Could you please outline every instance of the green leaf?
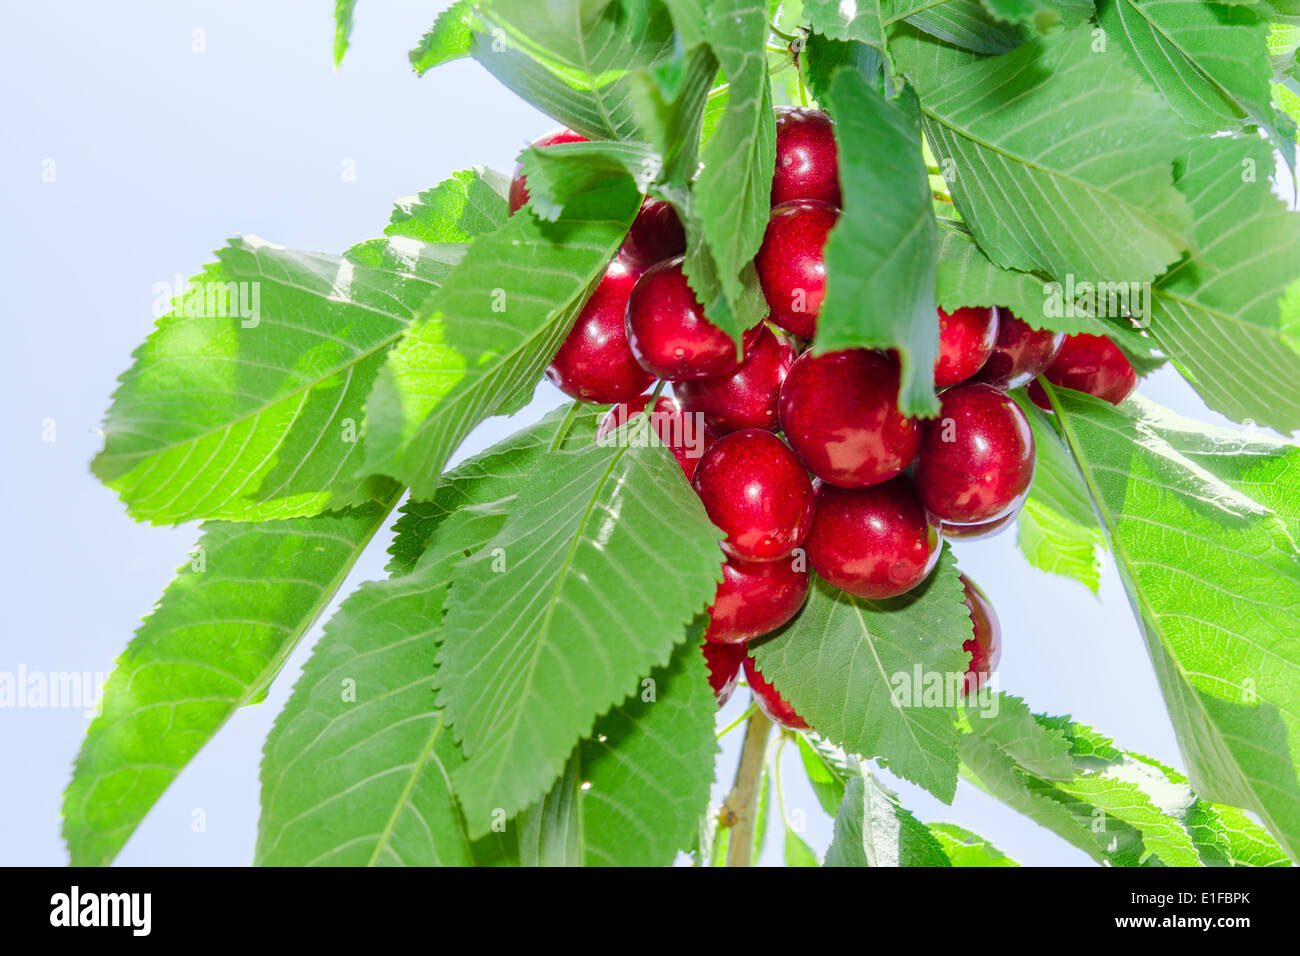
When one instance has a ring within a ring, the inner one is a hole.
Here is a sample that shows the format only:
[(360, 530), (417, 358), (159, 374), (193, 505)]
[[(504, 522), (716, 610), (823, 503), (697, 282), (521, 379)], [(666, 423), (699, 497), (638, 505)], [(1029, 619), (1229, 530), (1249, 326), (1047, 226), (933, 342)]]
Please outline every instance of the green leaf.
[(1210, 407), (1237, 421), (1252, 420), (1288, 433), (1300, 427), (1300, 286), (1295, 266), (1300, 254), (1300, 219), (1273, 196), (1266, 178), (1274, 166), (1268, 145), (1260, 140), (1215, 138), (1195, 143), (1179, 167), (1178, 184), (1194, 210), (1196, 254), (1174, 267), (1156, 284), (1151, 332), (1170, 358)]
[[(292, 251), (249, 236), (231, 241), (135, 353), (135, 365), (122, 376), (104, 426), (105, 446), (91, 466), (97, 476), (120, 494), (133, 516), (156, 523), (177, 523), (204, 517), (240, 520), (287, 518), (362, 503), (375, 497), (378, 483), (355, 477), (365, 439), (359, 440), (365, 391), (424, 299), (435, 290), (461, 255), (459, 247), (426, 245), (403, 239), (396, 253), (368, 243), (346, 257)], [(231, 309), (218, 294), (230, 291)]]
[(846, 68), (856, 71), (869, 82), (874, 90), (882, 92), (881, 56), (877, 50), (861, 42), (832, 40), (819, 33), (810, 33), (807, 38), (802, 60), (812, 94), (819, 103), (824, 103), (827, 97), (831, 78), (839, 69)]
[(998, 747), (1009, 756), (1026, 772), (1048, 780), (1070, 780), (1076, 773), (1071, 757), (1070, 743), (1061, 732), (1041, 725), (1030, 712), (1023, 700), (1005, 693), (996, 693), (981, 705), (967, 707), (966, 715), (971, 731)]
[(938, 235), (921, 143), (915, 96), (908, 92), (892, 102), (884, 100), (857, 71), (841, 70), (831, 80), (827, 106), (837, 122), (836, 135), (844, 209), (825, 246), (827, 291), (818, 316), (815, 350), (822, 353), (857, 347), (895, 348), (901, 359), (900, 409), (907, 415), (934, 415), (939, 411), (932, 377), (938, 346), (934, 274)]
[(1182, 455), (1165, 437), (1166, 430), (1185, 431), (1185, 425), (1139, 395), (1117, 408), (1083, 394), (1049, 387), (1067, 440), (1099, 510), (1150, 653), (1195, 791), (1206, 799), (1254, 811), (1293, 858), (1300, 852), (1300, 731), (1297, 701), (1300, 673), (1300, 560), (1288, 524), (1210, 470), (1217, 462), (1203, 451), (1198, 463)]
[(929, 830), (898, 802), (896, 795), (882, 786), (869, 773), (849, 778), (843, 802), (835, 819), (833, 840), (827, 852), (825, 865), (829, 867), (901, 866), (942, 867), (951, 865), (940, 843)]
[(108, 864), (175, 777), (240, 707), (258, 698), (332, 596), (395, 502), (398, 490), (390, 487), (387, 501), (346, 512), (258, 524), (206, 523), (192, 561), (183, 568), (120, 658), (104, 689), (101, 714), (90, 725), (63, 803), (63, 832), (74, 866)]
[(787, 867), (817, 867), (821, 865), (814, 850), (787, 824), (784, 829), (784, 857)]
[(335, 69), (338, 68), (348, 49), (350, 36), (353, 26), (353, 18), (356, 0), (335, 0), (335, 34), (333, 48), (333, 61)]
[(1074, 27), (1091, 19), (1093, 14), (1093, 0), (981, 0), (984, 7), (994, 16), (1003, 21), (1028, 24), (1040, 32), (1046, 32), (1053, 27), (1059, 25)]
[(652, 177), (646, 174), (660, 167), (661, 161), (651, 148), (642, 143), (587, 143), (558, 144), (542, 149), (530, 147), (521, 156), (528, 183), (528, 206), (539, 219), (557, 221), (570, 200), (609, 183), (630, 176), (643, 191)]
[(649, 433), (642, 417), (617, 434), (626, 440), (620, 448), (597, 445), (547, 456), (519, 496), (508, 521), (489, 548), (457, 567), (439, 660), (439, 698), (469, 760), (453, 777), (473, 835), (487, 830), (495, 807), (511, 814), (527, 806), (551, 785), (578, 739), (588, 735), (597, 716), (635, 690), (638, 681), (665, 662), (695, 616), (706, 606), (720, 577), (719, 537), (671, 456)]
[(710, 91), (718, 74), (718, 61), (709, 47), (700, 44), (689, 51), (679, 51), (670, 59), (631, 76), (629, 90), (636, 118), (648, 141), (661, 151), (662, 164), (658, 180), (682, 191), (697, 172), (702, 117)]
[(471, 46), (474, 4), (473, 0), (458, 0), (440, 12), (433, 25), (423, 36), (418, 46), (409, 52), (409, 59), (417, 75), (422, 75), (434, 67), (469, 55)]
[(495, 0), (476, 8), (482, 26), (472, 34), (470, 54), (493, 75), (524, 100), (590, 139), (644, 139), (636, 125), (629, 94), (630, 76), (640, 68), (652, 66), (672, 53), (673, 29), (664, 6), (651, 0), (522, 0)]
[(1020, 865), (985, 839), (957, 825), (944, 823), (936, 824), (928, 824), (928, 828), (940, 845), (953, 867), (1016, 867)]
[(434, 188), (398, 201), (384, 232), (389, 237), (404, 237), (430, 243), (462, 243), (501, 227), (508, 219), (507, 195), (510, 179), (496, 171), (477, 166), (470, 169), (457, 172)]
[[(1187, 248), (1190, 224), (1186, 203), (1172, 184), (1170, 167), (1178, 140), (1161, 102), (1117, 57), (1091, 51), (1091, 30), (1085, 27), (1037, 39), (1001, 56), (965, 65), (933, 43), (902, 60), (920, 94), (926, 134), (942, 166), (950, 171), (952, 196), (984, 253), (996, 264), (1062, 279), (1071, 273), (1088, 281), (1148, 281)], [(1070, 136), (1063, 136), (1057, 123), (1048, 119), (1069, 112)]]
[(969, 657), (961, 645), (971, 637), (971, 622), (963, 601), (955, 565), (948, 548), (928, 581), (903, 597), (882, 601), (859, 600), (815, 578), (801, 615), (770, 638), (752, 647), (751, 653), (762, 673), (818, 733), (851, 753), (887, 760), (890, 771), (928, 789), (948, 803), (956, 791), (956, 700)]
[(1070, 454), (1044, 412), (1031, 402), (1020, 389), (1011, 393), (1031, 424), (1035, 440), (1036, 458), (1034, 480), (1017, 522), (1017, 544), (1031, 565), (1042, 570), (1076, 579), (1097, 595), (1100, 582), (1100, 555), (1105, 549), (1105, 539), (1086, 487)]
[(1104, 0), (1099, 11), (1099, 23), (1124, 54), (1130, 67), (1155, 89), (1192, 132), (1211, 133), (1239, 127), (1245, 119), (1271, 128), (1276, 122), (1269, 86), (1270, 68), (1266, 50), (1268, 22), (1248, 6), (1213, 3), (1187, 3), (1170, 0)]
[(366, 469), (403, 478), (416, 498), (432, 497), (447, 459), (468, 433), (484, 418), (517, 410), (568, 333), (590, 287), (597, 281), (623, 238), (639, 206), (640, 197), (631, 181), (624, 176), (569, 201), (564, 219), (550, 224), (528, 214), (516, 215), (498, 230), (479, 236), (436, 296), (432, 298), (378, 375), (366, 405)]
[(909, 24), (947, 43), (983, 54), (997, 54), (1009, 51), (1023, 42), (1022, 31), (1012, 24), (1000, 22), (977, 0), (948, 0), (918, 11), (906, 20)]
[(800, 734), (796, 738), (801, 760), (811, 787), (820, 804), (827, 814), (834, 818), (843, 799), (845, 787), (849, 778), (857, 773), (858, 769), (840, 749), (827, 742), (807, 734)]
[(330, 621), (267, 740), (262, 765), (262, 813), (254, 862), (263, 865), (473, 865), (474, 853), (450, 788), (450, 774), (463, 760), (434, 702), (433, 675), (437, 630), (442, 619), (450, 572), (463, 555), (483, 547), (505, 520), (505, 509), (494, 507), (461, 509), (443, 525), (416, 570), (404, 576), (367, 583), (351, 595)]
[(549, 792), (520, 816), (521, 866), (539, 867), (581, 866), (583, 861), (580, 773), (578, 757), (575, 753), (566, 763), (563, 772)]

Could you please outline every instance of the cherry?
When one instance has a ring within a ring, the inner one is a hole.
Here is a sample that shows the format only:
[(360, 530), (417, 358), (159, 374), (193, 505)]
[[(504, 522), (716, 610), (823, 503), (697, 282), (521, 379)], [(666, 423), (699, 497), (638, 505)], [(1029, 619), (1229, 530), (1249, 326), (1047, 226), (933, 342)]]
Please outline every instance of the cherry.
[(999, 310), (999, 324), (996, 344), (983, 366), (974, 377), (976, 381), (983, 382), (1002, 389), (1010, 389), (1024, 385), (1040, 374), (1053, 362), (1064, 341), (1064, 334), (1045, 329), (1034, 330), (1004, 307)]
[(692, 480), (711, 521), (727, 535), (721, 546), (728, 555), (750, 561), (771, 561), (787, 556), (804, 541), (813, 517), (814, 496), (812, 486), (801, 463), (788, 446), (772, 433), (761, 429), (744, 429), (719, 438), (707, 448)]
[(964, 594), (963, 598), (972, 621), (974, 635), (963, 643), (963, 649), (972, 655), (964, 681), (965, 693), (968, 694), (984, 685), (999, 662), (1001, 654), (1001, 637), (999, 621), (990, 601), (981, 589), (965, 575), (960, 574)]
[(646, 269), (662, 261), (683, 254), (686, 250), (686, 238), (684, 228), (673, 206), (667, 202), (646, 197), (620, 249), (620, 256), (630, 264), (641, 269)]
[(743, 662), (743, 666), (747, 681), (755, 701), (767, 717), (779, 726), (793, 730), (807, 730), (811, 727), (781, 696), (771, 684), (765, 680), (757, 669), (752, 658), (746, 656)]
[(674, 387), (674, 392), (686, 413), (701, 413), (711, 432), (718, 436), (743, 428), (760, 428), (774, 430), (778, 424), (778, 397), (781, 386), (797, 355), (794, 344), (783, 334), (775, 334), (762, 325), (739, 368), (732, 373), (714, 378), (681, 382)]
[[(508, 193), (509, 211), (512, 215), (529, 200), (522, 163), (517, 163)], [(564, 143), (587, 142), (586, 138), (570, 129), (561, 128), (551, 131), (530, 143), (533, 148), (543, 148)]]
[(814, 521), (804, 546), (811, 566), (830, 584), (857, 597), (875, 600), (903, 595), (926, 579), (939, 559), (941, 539), (937, 522), (927, 513), (911, 480), (902, 475), (872, 487), (847, 489), (824, 483), (818, 483)]
[(999, 324), (997, 311), (991, 308), (977, 307), (964, 307), (949, 313), (942, 309), (938, 309), (939, 323), (939, 351), (934, 367), (934, 383), (936, 388), (954, 385), (971, 377), (979, 371), (992, 352), (998, 337)]
[(1029, 423), (1022, 409), (1004, 392), (987, 384), (965, 383), (941, 392), (939, 417), (926, 423), (923, 442), (916, 460), (915, 480), (924, 505), (941, 520), (957, 524), (979, 524), (999, 518), (1016, 506), (1031, 484), (1035, 462), (1035, 445)]
[(704, 640), (719, 643), (741, 643), (774, 631), (794, 617), (802, 606), (808, 591), (810, 574), (801, 555), (780, 560), (751, 562), (728, 557), (723, 566), (723, 580), (718, 586), (712, 606), (708, 610), (710, 623)]
[[(650, 417), (651, 423), (661, 441), (669, 448), (688, 480), (692, 478), (704, 452), (711, 441), (697, 417), (684, 415), (676, 402), (667, 396), (658, 398)], [(611, 408), (600, 423), (596, 435), (597, 442), (646, 408), (650, 395), (642, 395), (631, 401)]]
[(719, 707), (725, 705), (732, 695), (738, 685), (740, 668), (747, 655), (743, 645), (731, 644), (705, 643), (702, 649), (709, 671), (709, 680)]
[(986, 522), (967, 524), (958, 524), (941, 521), (940, 530), (943, 538), (953, 540), (978, 540), (996, 536), (1015, 521), (1023, 508), (1023, 498), (1005, 515)]
[[(714, 377), (732, 372), (739, 367), (741, 360), (735, 343), (729, 335), (708, 321), (682, 270), (682, 257), (676, 257), (654, 265), (642, 275), (629, 298), (626, 315), (627, 336), (632, 352), (642, 367), (656, 376), (673, 382)], [(744, 344), (748, 346), (757, 332), (751, 329)]]
[(828, 234), (838, 218), (839, 209), (822, 202), (801, 199), (774, 207), (755, 263), (762, 288), (770, 309), (770, 321), (802, 338), (810, 339), (814, 337), (817, 317), (825, 290), (826, 273), (823, 252)]
[(838, 175), (838, 164), (833, 123), (825, 112), (804, 108), (778, 107), (776, 111), (776, 160), (770, 202), (774, 206), (791, 200), (808, 199), (823, 201), (837, 207), (842, 204)]
[(546, 370), (546, 377), (564, 393), (581, 401), (605, 404), (625, 401), (642, 393), (655, 380), (637, 362), (627, 342), (625, 322), (626, 303), (639, 275), (627, 265), (614, 259), (576, 320), (573, 328)]
[[(1105, 336), (1082, 333), (1067, 336), (1057, 357), (1043, 374), (1054, 385), (1086, 392), (1113, 404), (1117, 405), (1129, 396), (1137, 384), (1136, 371), (1121, 349)], [(1028, 389), (1029, 395), (1037, 405), (1047, 411), (1052, 411), (1050, 403), (1037, 381), (1031, 381)]]
[(868, 349), (851, 349), (818, 356), (807, 351), (794, 362), (782, 386), (779, 401), (780, 426), (791, 446), (812, 472), (829, 483), (845, 487), (861, 487), (886, 481), (905, 469), (920, 449), (922, 434), (917, 422), (902, 415), (897, 406), (900, 372), (897, 357)]

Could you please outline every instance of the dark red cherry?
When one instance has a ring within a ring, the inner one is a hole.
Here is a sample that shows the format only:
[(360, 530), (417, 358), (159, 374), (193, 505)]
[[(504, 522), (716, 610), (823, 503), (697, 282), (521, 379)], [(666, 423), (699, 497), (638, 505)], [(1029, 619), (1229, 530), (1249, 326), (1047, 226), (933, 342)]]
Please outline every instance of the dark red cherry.
[(743, 561), (729, 557), (723, 565), (724, 580), (718, 585), (712, 606), (708, 610), (710, 624), (705, 634), (706, 641), (721, 643), (741, 643), (774, 631), (794, 617), (802, 606), (807, 595), (810, 577), (804, 556), (800, 554), (773, 561)]
[(1055, 360), (1064, 340), (1064, 333), (1033, 329), (1004, 307), (999, 310), (998, 332), (996, 344), (983, 366), (974, 376), (975, 380), (1006, 390), (1024, 385), (1043, 372)]
[(653, 266), (642, 275), (629, 298), (626, 317), (628, 340), (633, 353), (642, 367), (656, 376), (673, 382), (714, 377), (732, 372), (739, 367), (741, 360), (735, 343), (729, 335), (708, 321), (682, 270), (682, 257), (676, 257)]
[(732, 695), (738, 685), (740, 671), (747, 654), (743, 645), (731, 644), (704, 643), (703, 652), (709, 671), (709, 680), (719, 707), (725, 705)]
[(990, 521), (971, 524), (957, 524), (941, 521), (940, 530), (943, 537), (950, 540), (979, 540), (995, 536), (1015, 522), (1023, 507), (1023, 497), (1013, 507), (1008, 513)]
[[(711, 441), (698, 417), (683, 414), (678, 404), (671, 398), (664, 396), (658, 399), (651, 414), (651, 424), (659, 438), (671, 451), (688, 480), (692, 478), (704, 451)], [(632, 417), (645, 409), (650, 396), (645, 395), (611, 408), (598, 427), (596, 438), (599, 442)]]
[(667, 202), (646, 197), (620, 249), (620, 255), (624, 260), (638, 268), (644, 270), (662, 261), (683, 254), (686, 250), (686, 238), (684, 228), (673, 206)]
[(779, 402), (781, 428), (793, 449), (812, 472), (829, 483), (845, 487), (858, 487), (881, 483), (900, 473), (913, 460), (922, 442), (919, 423), (902, 415), (897, 404), (900, 376), (899, 364), (895, 356), (867, 349), (853, 349), (819, 355), (807, 351), (794, 362), (782, 386)]
[(839, 210), (825, 203), (801, 200), (774, 207), (755, 263), (762, 288), (770, 310), (769, 318), (773, 323), (802, 338), (811, 339), (815, 334), (817, 316), (824, 296), (826, 275), (823, 251), (827, 236), (837, 219)]
[(760, 428), (775, 430), (778, 426), (778, 399), (780, 388), (797, 355), (794, 344), (783, 334), (775, 334), (761, 326), (740, 367), (731, 373), (714, 378), (679, 382), (673, 390), (685, 412), (702, 414), (711, 432), (718, 436), (743, 428)]
[(875, 600), (903, 595), (925, 580), (938, 562), (941, 540), (937, 522), (927, 513), (911, 480), (902, 474), (880, 485), (849, 489), (818, 483), (814, 522), (803, 547), (814, 570), (831, 585), (858, 597)]
[(959, 524), (974, 524), (992, 521), (1010, 511), (1027, 491), (1034, 475), (1035, 443), (1026, 415), (1005, 392), (984, 383), (965, 383), (946, 390), (940, 395), (940, 416), (926, 422), (922, 446), (916, 460), (915, 481), (924, 505), (942, 521)]
[(707, 448), (692, 480), (711, 521), (727, 535), (721, 546), (728, 555), (751, 561), (773, 561), (788, 555), (803, 542), (813, 518), (813, 487), (800, 461), (785, 443), (772, 433), (761, 429), (747, 429), (724, 435)]
[(969, 694), (986, 683), (999, 662), (1001, 653), (1001, 638), (999, 621), (992, 606), (984, 592), (964, 574), (959, 576), (963, 586), (964, 600), (973, 624), (973, 637), (963, 642), (963, 649), (972, 655), (964, 680), (965, 693)]
[[(528, 201), (528, 193), (522, 163), (517, 163), (510, 186), (508, 199), (510, 215), (514, 213)], [(532, 142), (531, 147), (540, 148), (566, 143), (587, 142), (586, 138), (570, 129), (560, 128), (547, 133)]]
[[(1067, 336), (1057, 357), (1043, 374), (1053, 385), (1083, 391), (1116, 405), (1128, 397), (1137, 385), (1136, 371), (1121, 349), (1105, 336), (1082, 333)], [(1029, 383), (1029, 394), (1036, 404), (1048, 411), (1052, 408), (1037, 381)]]
[(776, 156), (770, 203), (774, 206), (792, 200), (810, 199), (825, 202), (837, 207), (841, 205), (841, 194), (838, 176), (838, 163), (833, 123), (825, 112), (806, 108), (778, 107), (776, 111)]
[(626, 401), (644, 392), (655, 379), (637, 363), (627, 342), (625, 321), (626, 303), (639, 275), (626, 264), (614, 259), (576, 320), (573, 328), (546, 370), (546, 377), (569, 396), (582, 401), (605, 404)]
[(938, 312), (940, 330), (938, 355), (934, 367), (934, 383), (936, 388), (950, 386), (966, 380), (978, 372), (992, 352), (998, 336), (998, 314), (995, 309), (980, 307), (962, 307), (950, 313), (940, 308)]
[(745, 675), (754, 700), (770, 720), (779, 726), (793, 730), (809, 730), (809, 725), (781, 696), (772, 685), (765, 680), (757, 669), (752, 658), (746, 656), (743, 662)]

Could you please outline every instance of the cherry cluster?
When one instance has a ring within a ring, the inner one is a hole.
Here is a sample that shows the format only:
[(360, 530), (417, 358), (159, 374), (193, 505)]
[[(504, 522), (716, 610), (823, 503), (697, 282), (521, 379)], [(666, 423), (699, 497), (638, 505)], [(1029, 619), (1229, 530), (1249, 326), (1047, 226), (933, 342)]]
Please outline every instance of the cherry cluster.
[[(896, 352), (859, 348), (817, 355), (810, 348), (825, 290), (824, 246), (841, 210), (834, 124), (817, 109), (780, 108), (776, 120), (776, 159), (770, 219), (755, 264), (770, 316), (743, 335), (742, 348), (708, 320), (683, 271), (686, 235), (671, 204), (649, 198), (545, 374), (563, 392), (585, 402), (614, 404), (597, 431), (600, 438), (646, 408), (654, 381), (672, 382), (674, 397), (658, 397), (649, 420), (673, 453), (715, 525), (725, 533), (723, 576), (710, 609), (705, 648), (713, 687), (721, 705), (735, 689), (742, 666), (757, 702), (776, 723), (800, 730), (808, 726), (756, 670), (743, 645), (780, 627), (797, 615), (809, 592), (810, 570), (848, 594), (871, 601), (898, 597), (921, 585), (937, 564), (943, 538), (970, 539), (995, 534), (1015, 520), (1033, 480), (1036, 447), (1028, 419), (1007, 391), (1030, 384), (1033, 400), (1049, 408), (1036, 376), (1119, 403), (1137, 383), (1133, 367), (1106, 337), (1038, 331), (1003, 308), (938, 310), (939, 350), (933, 373), (941, 410), (934, 420), (909, 419), (898, 407), (901, 367)], [(964, 598), (974, 625), (966, 690), (981, 686), (998, 662), (1001, 644), (997, 618), (982, 591), (963, 575)], [(528, 201), (525, 178), (518, 168), (509, 194), (512, 213)], [(534, 142), (536, 148), (583, 140), (577, 133), (561, 129)]]

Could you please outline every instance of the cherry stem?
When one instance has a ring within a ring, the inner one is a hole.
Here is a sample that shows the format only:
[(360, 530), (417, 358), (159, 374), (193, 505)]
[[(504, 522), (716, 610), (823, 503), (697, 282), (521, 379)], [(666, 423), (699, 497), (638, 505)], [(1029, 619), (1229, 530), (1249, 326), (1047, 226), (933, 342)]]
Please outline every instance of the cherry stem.
[(743, 745), (732, 788), (723, 803), (720, 824), (730, 827), (725, 866), (730, 867), (747, 867), (753, 864), (754, 850), (761, 789), (761, 780), (766, 758), (767, 744), (773, 724), (761, 710), (756, 710), (748, 719)]
[(716, 738), (720, 739), (732, 730), (746, 721), (750, 715), (754, 713), (757, 709), (757, 704), (752, 701), (748, 708), (738, 717), (716, 734)]
[(584, 403), (573, 401), (570, 406), (568, 411), (558, 427), (548, 448), (548, 452), (554, 452), (560, 447), (567, 436)]

